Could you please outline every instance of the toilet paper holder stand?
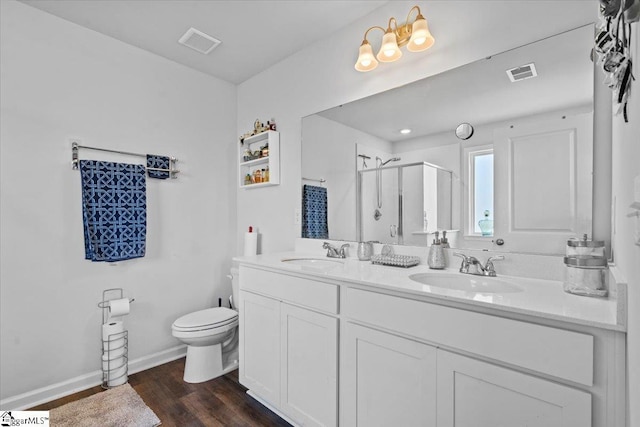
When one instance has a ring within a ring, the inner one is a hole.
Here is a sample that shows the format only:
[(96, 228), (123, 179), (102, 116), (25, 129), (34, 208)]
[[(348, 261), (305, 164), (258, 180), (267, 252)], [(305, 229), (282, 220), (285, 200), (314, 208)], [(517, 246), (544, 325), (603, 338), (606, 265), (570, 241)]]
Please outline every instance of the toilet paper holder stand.
[[(107, 289), (103, 291), (102, 301), (98, 302), (98, 307), (102, 309), (102, 324), (108, 323), (109, 315), (110, 301), (124, 298), (123, 288), (113, 288), (111, 289)], [(107, 298), (109, 294), (115, 294), (118, 296)], [(136, 300), (133, 298), (129, 298), (129, 304)]]
[[(104, 336), (101, 337), (102, 345), (102, 358), (101, 362), (103, 377), (102, 388), (108, 389), (128, 382), (128, 330), (125, 329), (114, 334), (110, 334), (106, 340)], [(109, 321), (110, 301), (124, 298), (124, 293), (122, 288), (111, 288), (103, 291), (103, 296), (102, 301), (98, 303), (98, 307), (102, 309), (102, 326), (106, 325)], [(130, 298), (128, 303), (132, 303), (134, 299)]]

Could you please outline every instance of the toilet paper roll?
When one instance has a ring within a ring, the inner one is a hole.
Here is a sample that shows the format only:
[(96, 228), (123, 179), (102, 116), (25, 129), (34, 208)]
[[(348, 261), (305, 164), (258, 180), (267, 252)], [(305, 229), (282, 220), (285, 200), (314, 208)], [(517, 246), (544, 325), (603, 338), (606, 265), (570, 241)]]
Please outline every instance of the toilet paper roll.
[(257, 254), (257, 243), (258, 233), (254, 232), (245, 232), (244, 239), (244, 256), (252, 256)]
[(125, 353), (124, 339), (120, 341), (115, 341), (110, 343), (110, 349), (111, 350), (107, 349), (107, 344), (105, 344), (104, 353), (107, 357), (107, 358), (112, 359), (123, 356)]
[(109, 301), (109, 318), (126, 315), (129, 314), (130, 308), (130, 303), (128, 298), (118, 299)]
[(125, 353), (126, 348), (124, 339), (120, 339), (107, 343), (106, 341), (103, 346), (103, 361), (110, 360), (123, 356)]
[(124, 338), (120, 336), (113, 336), (124, 332), (124, 326), (122, 321), (112, 321), (106, 323), (102, 325), (102, 335), (103, 341), (108, 341), (109, 339)]
[(110, 371), (108, 372), (114, 372), (121, 369), (127, 363), (127, 359), (121, 355), (112, 359), (105, 358), (106, 355), (103, 355), (102, 366), (104, 372)]
[(111, 359), (124, 354), (125, 341), (124, 330), (124, 326), (122, 321), (112, 321), (102, 325), (102, 332), (103, 350), (110, 360)]
[(120, 368), (111, 370), (106, 372), (106, 376), (105, 378), (108, 387), (112, 387), (124, 384), (128, 381), (127, 366), (125, 365)]

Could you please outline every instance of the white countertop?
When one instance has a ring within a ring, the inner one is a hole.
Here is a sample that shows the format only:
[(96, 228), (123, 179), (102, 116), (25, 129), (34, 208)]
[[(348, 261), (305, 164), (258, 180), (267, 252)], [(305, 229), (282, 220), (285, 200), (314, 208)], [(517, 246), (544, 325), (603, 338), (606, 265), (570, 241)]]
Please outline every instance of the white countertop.
[(618, 331), (626, 331), (625, 322), (621, 319), (624, 309), (616, 298), (593, 298), (570, 294), (563, 291), (563, 285), (561, 281), (534, 279), (520, 277), (499, 275), (498, 279), (511, 282), (524, 290), (520, 292), (498, 293), (480, 293), (449, 289), (427, 285), (411, 280), (408, 276), (418, 273), (443, 274), (459, 274), (466, 277), (477, 277), (459, 273), (457, 269), (433, 270), (422, 264), (411, 268), (402, 268), (376, 265), (353, 258), (348, 258), (339, 263), (318, 267), (282, 262), (283, 259), (298, 258), (323, 258), (316, 253), (283, 252), (279, 253), (251, 256), (235, 257), (234, 261), (242, 265), (253, 266), (286, 272), (302, 274), (319, 279), (329, 279), (348, 284), (354, 284), (393, 291), (409, 296), (414, 295), (428, 298), (437, 301), (457, 303), (479, 308), (483, 310), (492, 309), (500, 312), (513, 313)]

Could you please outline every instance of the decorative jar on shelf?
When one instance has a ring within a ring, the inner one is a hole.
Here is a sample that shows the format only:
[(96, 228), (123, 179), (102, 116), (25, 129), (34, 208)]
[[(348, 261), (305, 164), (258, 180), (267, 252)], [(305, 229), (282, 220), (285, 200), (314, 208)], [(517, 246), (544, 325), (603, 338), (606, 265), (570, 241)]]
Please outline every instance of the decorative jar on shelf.
[(492, 236), (493, 234), (493, 225), (494, 221), (489, 219), (490, 210), (485, 210), (484, 213), (484, 219), (483, 219), (478, 222), (478, 226), (480, 227), (482, 237), (483, 236)]

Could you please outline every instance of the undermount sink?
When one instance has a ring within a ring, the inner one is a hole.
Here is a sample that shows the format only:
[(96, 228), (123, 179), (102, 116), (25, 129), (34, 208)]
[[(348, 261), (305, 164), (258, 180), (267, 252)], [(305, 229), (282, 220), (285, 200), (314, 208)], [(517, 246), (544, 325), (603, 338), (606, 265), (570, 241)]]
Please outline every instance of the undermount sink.
[(326, 258), (314, 258), (309, 257), (305, 258), (286, 258), (281, 260), (281, 262), (291, 264), (304, 266), (315, 267), (332, 267), (343, 264), (342, 260)]
[(523, 292), (522, 288), (515, 284), (498, 278), (470, 275), (458, 274), (420, 273), (410, 275), (409, 278), (414, 281), (427, 285), (447, 289), (479, 293), (510, 293)]

